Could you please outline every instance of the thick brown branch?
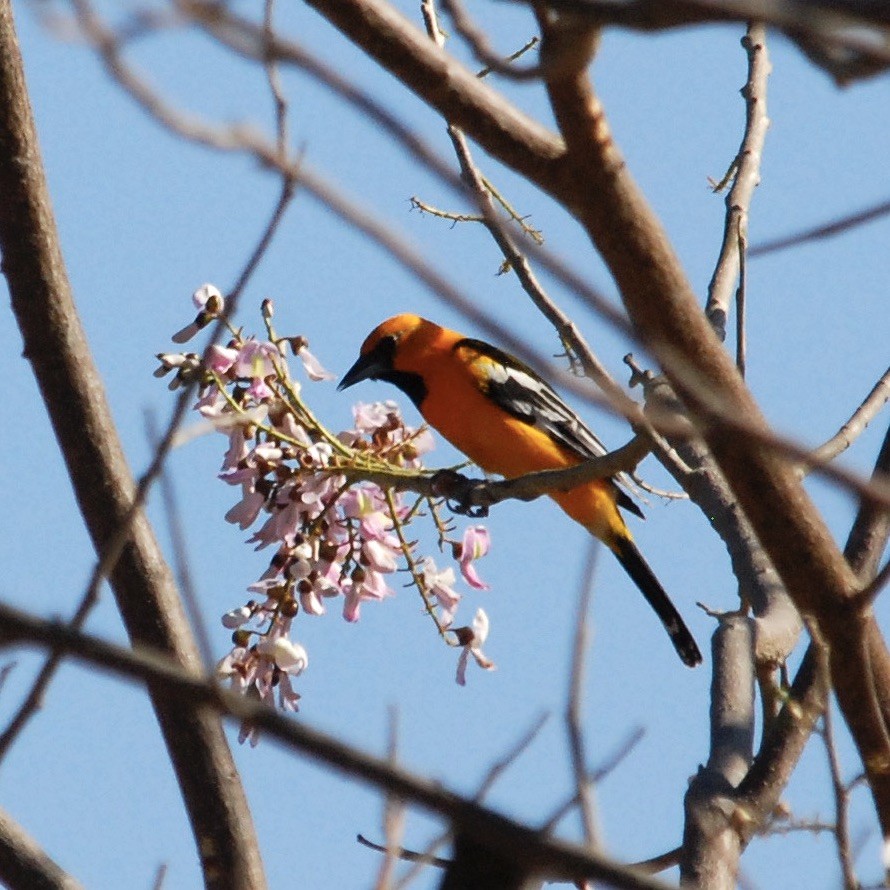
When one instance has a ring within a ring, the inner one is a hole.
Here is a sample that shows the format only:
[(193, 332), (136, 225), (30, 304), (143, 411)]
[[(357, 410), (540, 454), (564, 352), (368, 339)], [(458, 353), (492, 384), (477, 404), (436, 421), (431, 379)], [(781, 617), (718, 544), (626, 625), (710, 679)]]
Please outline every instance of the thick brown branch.
[(251, 698), (227, 690), (196, 672), (193, 666), (182, 667), (160, 653), (145, 649), (133, 651), (72, 630), (60, 623), (40, 619), (0, 603), (0, 642), (35, 644), (65, 652), (81, 660), (164, 691), (169, 701), (186, 710), (205, 706), (240, 721), (245, 721), (290, 749), (445, 818), (501, 855), (510, 857), (528, 871), (559, 878), (578, 880), (587, 878), (627, 890), (666, 890), (666, 885), (569, 842), (544, 837), (541, 832), (518, 823), (444, 788), (440, 782), (419, 777), (385, 759), (364, 753), (301, 722), (297, 722)]
[[(628, 312), (642, 337), (659, 358), (673, 386), (692, 411), (715, 458), (798, 609), (813, 616), (832, 653), (832, 682), (866, 768), (883, 830), (890, 836), (890, 749), (870, 684), (875, 671), (883, 673), (890, 656), (873, 632), (871, 616), (860, 616), (851, 604), (859, 585), (787, 459), (728, 432), (708, 408), (716, 397), (723, 413), (743, 418), (756, 431), (768, 428), (759, 408), (697, 305), (696, 297), (661, 226), (630, 175), (612, 137), (600, 103), (582, 67), (549, 78), (550, 99), (574, 168), (581, 220), (612, 271)], [(871, 642), (868, 652), (875, 666), (865, 665), (864, 657), (842, 657), (847, 652), (863, 653), (863, 632)], [(569, 39), (558, 27), (545, 30), (544, 41)]]
[[(435, 44), (416, 26), (384, 0), (306, 0), (309, 4), (386, 69), (451, 122), (465, 129), (490, 153), (500, 158), (535, 183), (553, 185), (565, 150), (559, 138), (512, 105), (464, 66)], [(183, 8), (212, 23), (214, 10), (208, 5), (183, 3)]]
[(736, 887), (740, 855), (743, 848), (730, 816), (734, 806), (734, 790), (747, 771), (752, 757), (755, 713), (754, 704), (754, 623), (743, 614), (722, 615), (712, 643), (713, 668), (710, 717), (710, 748), (708, 762), (692, 780), (684, 802), (686, 815), (683, 850), (680, 862), (682, 883), (686, 885), (731, 890)]
[[(745, 842), (763, 825), (775, 806), (827, 701), (827, 684), (824, 660), (819, 657), (815, 645), (811, 644), (798, 671), (787, 701), (778, 717), (766, 733), (752, 768), (738, 789), (738, 800), (743, 818), (738, 824)], [(873, 578), (890, 536), (890, 512), (865, 502), (860, 508), (845, 546), (844, 555), (854, 573), (863, 584)], [(890, 430), (888, 430), (874, 469), (875, 476), (890, 472)], [(874, 681), (886, 722), (890, 722), (890, 709), (886, 696), (890, 683), (887, 678), (878, 676)]]
[(82, 885), (66, 872), (5, 812), (0, 809), (0, 883), (11, 890), (82, 890)]
[[(0, 247), (14, 311), (23, 336), (25, 357), (30, 361), (70, 473), (80, 507), (100, 558), (126, 521), (135, 490), (72, 299), (48, 195), (8, 0), (0, 0), (0, 195)], [(211, 711), (183, 708), (152, 688), (152, 696), (199, 846), (207, 884), (216, 887), (262, 888), (264, 881), (247, 804), (218, 719)], [(140, 513), (133, 519), (126, 544), (109, 577), (130, 637), (166, 651), (186, 665), (197, 664), (198, 657), (175, 586), (145, 517)]]

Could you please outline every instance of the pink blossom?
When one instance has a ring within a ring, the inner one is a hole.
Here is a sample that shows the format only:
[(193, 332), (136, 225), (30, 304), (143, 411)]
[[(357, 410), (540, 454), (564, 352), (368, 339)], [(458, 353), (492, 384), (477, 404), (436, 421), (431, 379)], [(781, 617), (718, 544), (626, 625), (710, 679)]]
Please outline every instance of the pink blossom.
[(256, 647), (258, 653), (271, 661), (281, 670), (295, 676), (301, 674), (308, 666), (308, 655), (304, 647), (282, 635), (263, 639)]
[(250, 663), (252, 659), (252, 652), (245, 646), (236, 646), (218, 663), (216, 671), (217, 675), (225, 679), (229, 679), (232, 686), (240, 691), (244, 691), (252, 680), (253, 667)]
[(239, 356), (239, 351), (231, 347), (223, 347), (217, 344), (213, 344), (209, 350), (208, 360), (207, 364), (208, 368), (218, 374), (222, 375), (227, 373), (233, 365)]
[(333, 447), (327, 442), (317, 442), (310, 445), (305, 452), (306, 457), (310, 459), (315, 466), (322, 467), (328, 466), (333, 455)]
[(162, 364), (153, 372), (153, 376), (159, 378), (163, 377), (171, 371), (177, 371), (168, 383), (168, 389), (174, 391), (180, 387), (188, 385), (199, 379), (203, 373), (200, 358), (196, 353), (158, 353), (156, 357)]
[(224, 419), (228, 420), (231, 415), (231, 409), (218, 387), (214, 384), (203, 391), (200, 397), (194, 406), (204, 418), (215, 423), (220, 422)]
[(220, 291), (213, 284), (204, 284), (193, 293), (192, 300), (195, 306), (199, 311), (194, 321), (173, 335), (172, 340), (177, 343), (185, 343), (206, 326), (213, 319), (221, 315), (224, 309), (224, 299)]
[(424, 587), (428, 593), (435, 598), (442, 609), (441, 620), (446, 626), (451, 624), (456, 610), (462, 597), (453, 588), (455, 577), (453, 569), (449, 567), (441, 571), (437, 570), (435, 563), (430, 557), (424, 560), (421, 574)]
[(340, 498), (339, 504), (346, 517), (359, 519), (382, 510), (386, 503), (382, 492), (377, 486), (367, 485), (358, 485), (351, 488)]
[(419, 457), (432, 451), (435, 447), (435, 439), (431, 431), (426, 426), (421, 429), (416, 431), (412, 431), (410, 437), (410, 442), (414, 450), (415, 454)]
[(224, 299), (219, 289), (211, 283), (205, 283), (193, 292), (192, 299), (196, 309), (203, 310), (205, 309), (217, 315), (218, 315), (224, 310)]
[(385, 583), (381, 574), (373, 570), (361, 568), (353, 571), (353, 575), (344, 587), (345, 598), (343, 616), (348, 622), (355, 622), (359, 620), (361, 603), (367, 600), (373, 600), (380, 601), (393, 593)]
[(251, 378), (251, 384), (248, 390), (248, 395), (256, 402), (261, 402), (273, 397), (274, 393), (265, 380), (276, 375), (276, 361), (280, 360), (281, 354), (275, 345), (267, 341), (260, 342), (254, 339), (248, 339), (239, 348), (237, 357), (232, 366), (232, 372), (239, 378)]
[(246, 394), (255, 402), (260, 402), (268, 400), (274, 396), (274, 392), (262, 377), (254, 377)]
[(265, 503), (265, 496), (254, 489), (245, 490), (243, 498), (227, 511), (224, 517), (227, 522), (238, 525), (241, 530), (246, 530), (254, 523)]
[(369, 566), (376, 571), (386, 573), (394, 572), (398, 566), (398, 557), (402, 554), (399, 546), (389, 546), (382, 540), (371, 539), (365, 541), (362, 545), (362, 553), (366, 559)]
[(354, 422), (357, 430), (362, 433), (372, 433), (387, 424), (393, 416), (401, 420), (398, 404), (390, 399), (384, 402), (364, 403), (357, 403), (353, 409)]
[(280, 359), (280, 353), (275, 345), (267, 341), (260, 342), (254, 339), (248, 339), (241, 346), (233, 366), (235, 374), (241, 378), (263, 378), (276, 375), (275, 360)]
[(222, 618), (222, 622), (223, 626), (229, 629), (235, 629), (240, 627), (249, 621), (253, 616), (253, 611), (249, 606), (245, 605), (225, 614)]
[(221, 469), (226, 470), (234, 469), (248, 455), (249, 451), (247, 444), (245, 428), (243, 424), (238, 424), (229, 430), (229, 446), (225, 454)]
[(279, 706), (282, 710), (294, 712), (299, 711), (298, 703), (301, 697), (293, 688), (289, 673), (283, 672), (279, 677), (278, 690)]
[[(313, 562), (306, 559), (298, 559), (288, 567), (287, 576), (295, 581), (295, 590), (300, 602), (300, 606), (306, 614), (319, 615), (326, 613), (323, 598), (339, 595), (339, 569), (333, 564), (328, 564), (327, 569), (323, 571), (324, 563), (318, 560), (313, 552)], [(312, 551), (317, 551), (317, 547), (313, 547)]]
[(332, 380), (337, 377), (325, 369), (317, 358), (309, 351), (307, 346), (303, 346), (298, 349), (296, 354), (300, 359), (306, 372), (310, 379), (314, 381)]
[(248, 539), (248, 543), (256, 544), (255, 550), (260, 550), (273, 543), (294, 538), (301, 526), (301, 517), (300, 504), (288, 500), (284, 506), (279, 506), (261, 528)]
[(485, 584), (479, 577), (472, 562), (486, 555), (490, 548), (490, 536), (488, 530), (482, 525), (469, 526), (465, 531), (458, 556), (461, 573), (466, 581), (475, 589), (489, 589), (489, 585)]
[[(298, 677), (308, 666), (308, 655), (304, 647), (289, 638), (290, 619), (275, 621), (266, 633), (254, 647), (236, 646), (217, 665), (217, 675), (230, 680), (232, 686), (245, 693), (253, 689), (261, 701), (272, 707), (275, 703), (274, 688), (278, 687), (278, 704), (284, 710), (297, 711), (300, 695), (293, 690), (292, 679)], [(243, 723), (238, 738), (242, 742), (249, 739), (252, 745), (256, 745), (258, 738), (255, 728), (248, 723)]]
[(269, 465), (275, 465), (281, 462), (283, 456), (283, 452), (279, 445), (273, 442), (261, 442), (251, 451), (247, 459), (250, 466), (256, 466), (260, 464)]
[(471, 626), (454, 629), (463, 648), (458, 663), (456, 677), (456, 682), (462, 686), (466, 684), (466, 670), (469, 659), (471, 655), (478, 665), (485, 670), (495, 670), (495, 664), (485, 656), (481, 649), (487, 638), (489, 631), (489, 620), (483, 609), (479, 608), (476, 613)]

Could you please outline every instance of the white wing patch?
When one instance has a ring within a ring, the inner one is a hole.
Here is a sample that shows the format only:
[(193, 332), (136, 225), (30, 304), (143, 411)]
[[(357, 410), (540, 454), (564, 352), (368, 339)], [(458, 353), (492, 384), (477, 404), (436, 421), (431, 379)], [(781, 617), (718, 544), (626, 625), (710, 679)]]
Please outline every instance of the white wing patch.
[(549, 385), (525, 369), (498, 364), (487, 364), (489, 387), (489, 395), (504, 409), (545, 432), (552, 438), (584, 457), (596, 457), (607, 453), (604, 445)]
[[(477, 357), (473, 363), (484, 381), (487, 394), (495, 403), (518, 419), (543, 431), (552, 439), (583, 458), (599, 457), (607, 453), (605, 446), (558, 394), (532, 370), (508, 354), (484, 342), (468, 338), (458, 342), (454, 349), (466, 349), (476, 353)], [(642, 517), (643, 513), (626, 492), (616, 489), (620, 506)], [(625, 474), (620, 474), (611, 481), (629, 489)]]

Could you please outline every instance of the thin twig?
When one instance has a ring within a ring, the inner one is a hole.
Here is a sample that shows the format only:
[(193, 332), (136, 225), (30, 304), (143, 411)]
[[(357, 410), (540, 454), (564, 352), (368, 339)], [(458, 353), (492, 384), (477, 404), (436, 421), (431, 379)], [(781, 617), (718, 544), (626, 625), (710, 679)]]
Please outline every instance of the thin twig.
[[(641, 727), (637, 727), (630, 732), (625, 740), (592, 771), (588, 775), (586, 780), (588, 784), (595, 785), (602, 781), (616, 770), (629, 756), (645, 735), (645, 730)], [(572, 811), (579, 803), (579, 796), (576, 789), (569, 798), (557, 807), (554, 811), (542, 824), (541, 831), (546, 835), (551, 834), (566, 815)]]
[(675, 866), (679, 863), (682, 852), (682, 847), (676, 847), (671, 850), (653, 857), (633, 863), (632, 867), (649, 874), (655, 874)]
[[(288, 155), (289, 136), (288, 113), (288, 104), (283, 92), (279, 70), (274, 57), (270, 54), (264, 61), (263, 65), (274, 104), (278, 153), (281, 161), (285, 162)], [(274, 34), (274, 8), (275, 0), (265, 0), (263, 26), (264, 32), (268, 41)]]
[(426, 214), (452, 222), (453, 224), (465, 222), (485, 223), (485, 216), (477, 214), (462, 213), (440, 209), (422, 200), (416, 196), (412, 196), (409, 200), (412, 208)]
[[(376, 890), (388, 890), (393, 880), (396, 865), (400, 858), (401, 845), (400, 840), (404, 832), (405, 818), (405, 808), (404, 801), (391, 793), (386, 793), (384, 802), (383, 827), (385, 841), (384, 854), (375, 885)], [(392, 706), (389, 710), (389, 733), (387, 759), (391, 765), (396, 766), (398, 762), (398, 713)]]
[[(741, 277), (743, 253), (746, 244), (748, 214), (754, 191), (760, 180), (760, 166), (766, 133), (769, 123), (766, 104), (767, 80), (771, 68), (766, 43), (766, 30), (762, 24), (750, 24), (742, 43), (748, 57), (748, 77), (742, 93), (745, 100), (746, 120), (741, 145), (726, 177), (715, 189), (719, 188), (732, 176), (733, 184), (725, 199), (726, 212), (723, 238), (718, 260), (708, 288), (708, 298), (705, 312), (715, 331), (721, 339), (725, 338), (727, 317), (733, 293), (743, 300), (744, 283)], [(743, 352), (739, 359), (737, 351), (737, 360), (744, 364)], [(741, 318), (738, 323), (743, 326)]]
[(784, 237), (762, 242), (749, 248), (749, 257), (759, 257), (821, 239), (836, 236), (856, 227), (867, 224), (890, 214), (890, 200), (888, 200), (821, 225)]
[[(532, 723), (529, 728), (506, 753), (488, 769), (473, 799), (477, 803), (481, 803), (499, 778), (524, 752), (538, 736), (548, 718), (548, 714), (542, 713)], [(440, 834), (431, 841), (424, 852), (412, 855), (411, 860), (419, 864), (416, 867), (408, 871), (395, 886), (394, 890), (403, 890), (414, 880), (424, 864), (432, 864), (446, 868), (450, 861), (435, 857), (434, 852), (447, 841), (451, 835), (450, 830)]]
[[(615, 400), (616, 406), (626, 405), (630, 400), (601, 363), (569, 317), (551, 299), (535, 274), (526, 255), (518, 247), (504, 226), (500, 224), (492, 199), (492, 195), (517, 219), (515, 213), (501, 195), (495, 191), (476, 165), (467, 140), (460, 128), (448, 121), (447, 131), (460, 166), (462, 180), (470, 191), (481, 210), (484, 222), (508, 264), (532, 302), (553, 325), (562, 343), (580, 363), (585, 374), (597, 383), (610, 400)], [(444, 46), (444, 38), (438, 22), (434, 0), (424, 0), (421, 9), (428, 35), (439, 46)]]
[(493, 50), (484, 31), (476, 25), (459, 0), (442, 0), (443, 7), (451, 19), (456, 31), (464, 39), (479, 62), (486, 66), (486, 73), (493, 71), (508, 78), (520, 81), (538, 79), (542, 76), (542, 69), (540, 65), (522, 67), (510, 64), (517, 56), (504, 57)]
[(832, 708), (829, 704), (822, 716), (822, 730), (819, 734), (822, 738), (828, 762), (835, 807), (834, 835), (839, 863), (843, 877), (845, 890), (857, 890), (859, 883), (854, 868), (849, 829), (849, 791), (842, 778), (839, 757), (835, 741), (833, 726)]
[(593, 542), (588, 549), (588, 555), (578, 597), (565, 718), (571, 762), (584, 837), (587, 844), (593, 848), (600, 846), (592, 789), (587, 765), (583, 729), (583, 703), (585, 665), (588, 640), (588, 618), (596, 570), (596, 564), (599, 546)]
[(738, 232), (738, 243), (737, 247), (739, 263), (738, 284), (736, 290), (736, 364), (742, 377), (746, 375), (747, 355), (746, 317), (747, 275), (747, 227), (740, 225)]
[(783, 819), (782, 821), (772, 820), (757, 833), (763, 836), (783, 836), (802, 833), (814, 834), (835, 833), (838, 827), (834, 824), (817, 819)]
[[(207, 671), (214, 663), (213, 650), (208, 629), (199, 601), (192, 576), (186, 540), (186, 532), (178, 502), (175, 485), (169, 473), (162, 467), (158, 482), (173, 551), (173, 568), (199, 650), (203, 666)], [(154, 414), (146, 410), (144, 417), (147, 437), (152, 448), (157, 448), (157, 436)]]
[(841, 427), (838, 432), (812, 453), (814, 463), (825, 463), (832, 460), (849, 447), (877, 415), (890, 398), (890, 368), (888, 368), (874, 386), (861, 404)]
[[(508, 63), (515, 61), (521, 57), (540, 43), (540, 38), (537, 36), (533, 36), (519, 49), (505, 57), (504, 61)], [(485, 78), (492, 72), (493, 68), (485, 67), (478, 72), (477, 76), (481, 79)]]
[[(394, 849), (394, 855), (398, 860), (426, 865), (431, 865), (438, 868), (447, 868), (450, 863), (450, 859), (431, 855), (425, 852), (419, 852), (400, 847)], [(387, 854), (390, 848), (384, 845), (378, 844), (360, 833), (355, 836), (358, 843), (377, 852)], [(396, 887), (402, 886), (400, 882)]]
[(158, 866), (152, 886), (152, 890), (162, 890), (168, 871), (168, 866), (166, 863), (162, 863)]

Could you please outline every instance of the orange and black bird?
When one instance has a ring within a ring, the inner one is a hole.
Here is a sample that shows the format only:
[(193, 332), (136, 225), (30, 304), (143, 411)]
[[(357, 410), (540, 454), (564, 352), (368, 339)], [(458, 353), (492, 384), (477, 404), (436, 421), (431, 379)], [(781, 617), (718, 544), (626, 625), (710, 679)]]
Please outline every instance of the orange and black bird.
[[(412, 314), (400, 314), (380, 324), (364, 341), (359, 358), (338, 385), (341, 390), (365, 379), (382, 380), (395, 384), (410, 398), (428, 423), (483, 470), (511, 478), (537, 471), (569, 467), (607, 453), (602, 443), (539, 375), (511, 355), (483, 341), (473, 339)], [(566, 491), (554, 491), (550, 496), (572, 518), (605, 543), (657, 613), (683, 663), (693, 667), (702, 661), (700, 650), (685, 623), (634, 542), (618, 507), (642, 516), (641, 510), (619, 485), (617, 477), (591, 481)]]

